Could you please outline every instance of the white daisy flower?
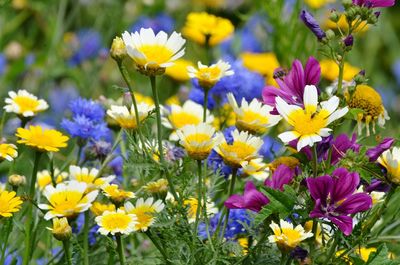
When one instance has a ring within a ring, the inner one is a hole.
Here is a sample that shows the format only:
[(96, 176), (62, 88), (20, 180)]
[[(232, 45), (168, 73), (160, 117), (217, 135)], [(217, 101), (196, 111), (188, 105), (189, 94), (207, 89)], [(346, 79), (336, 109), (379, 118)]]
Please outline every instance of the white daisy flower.
[(231, 68), (230, 64), (221, 60), (220, 60), (215, 64), (210, 65), (212, 66), (203, 65), (199, 60), (197, 69), (191, 65), (187, 67), (189, 77), (198, 79), (200, 86), (205, 89), (210, 89), (222, 78), (226, 76), (230, 76), (234, 74), (234, 72)]
[(25, 90), (19, 90), (16, 94), (13, 90), (8, 92), (9, 98), (6, 98), (5, 100), (6, 106), (5, 104), (4, 108), (6, 112), (12, 112), (25, 117), (30, 117), (35, 116), (38, 112), (42, 112), (48, 108), (48, 105), (46, 101), (42, 99), (39, 99), (34, 95), (30, 93)]

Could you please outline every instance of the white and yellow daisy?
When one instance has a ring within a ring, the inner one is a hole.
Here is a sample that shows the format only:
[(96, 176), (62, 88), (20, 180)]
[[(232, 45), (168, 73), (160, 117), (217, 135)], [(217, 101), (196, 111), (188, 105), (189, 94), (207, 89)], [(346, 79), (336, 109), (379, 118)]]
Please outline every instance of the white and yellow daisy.
[(5, 111), (15, 113), (24, 117), (30, 117), (35, 116), (38, 112), (42, 112), (48, 108), (48, 105), (46, 101), (42, 99), (39, 99), (25, 90), (20, 90), (16, 92), (12, 91), (8, 92), (9, 98), (4, 99), (6, 104), (4, 107)]
[(87, 189), (87, 184), (82, 182), (74, 181), (69, 181), (69, 182), (57, 184), (56, 188), (51, 185), (46, 186), (43, 193), (48, 200), (49, 204), (39, 204), (39, 208), (43, 210), (48, 210), (44, 217), (47, 221), (55, 217), (65, 217), (70, 218), (74, 217), (81, 212), (85, 212), (91, 207), (92, 203), (96, 198), (98, 194), (98, 191), (94, 191), (84, 194)]
[(17, 147), (14, 144), (2, 143), (0, 145), (0, 161), (4, 160), (13, 161), (18, 155)]
[[(135, 129), (137, 128), (136, 117), (135, 112), (133, 104), (129, 110), (127, 106), (122, 106), (112, 105), (108, 111), (107, 109), (107, 115), (109, 116), (116, 121), (121, 128), (128, 129)], [(143, 102), (137, 105), (139, 117), (139, 121), (141, 122), (148, 117), (149, 113), (154, 109), (154, 105), (149, 105)]]
[(125, 210), (128, 214), (134, 214), (137, 218), (137, 222), (135, 226), (135, 230), (147, 231), (150, 226), (154, 223), (156, 219), (155, 215), (163, 210), (165, 206), (160, 199), (154, 202), (152, 197), (145, 199), (140, 198), (136, 201), (136, 205), (134, 207), (131, 202), (126, 202), (124, 206)]
[(210, 89), (215, 86), (216, 83), (222, 78), (226, 76), (230, 76), (234, 74), (234, 72), (231, 68), (230, 64), (221, 60), (220, 60), (215, 64), (210, 65), (212, 66), (203, 65), (199, 60), (197, 69), (191, 65), (187, 67), (189, 78), (196, 78), (198, 81), (200, 86), (206, 90)]
[(133, 59), (137, 66), (139, 71), (144, 74), (149, 75), (161, 74), (165, 72), (165, 68), (173, 65), (175, 61), (184, 55), (184, 48), (182, 48), (186, 41), (182, 38), (180, 33), (173, 32), (170, 37), (164, 31), (160, 31), (156, 36), (151, 28), (141, 28), (140, 32), (130, 33), (126, 31), (121, 35), (125, 44), (128, 55)]
[(196, 160), (203, 160), (207, 158), (211, 151), (214, 147), (216, 143), (216, 138), (212, 136), (214, 136), (215, 130), (212, 126), (205, 123), (201, 123), (197, 125), (187, 125), (182, 128), (176, 132), (180, 140), (180, 144), (184, 147), (190, 157)]
[(162, 178), (156, 181), (149, 182), (144, 186), (142, 187), (148, 192), (154, 194), (156, 194), (161, 193), (159, 194), (167, 193), (168, 191), (168, 182), (166, 179)]
[(318, 95), (317, 88), (312, 85), (306, 85), (304, 92), (304, 109), (295, 105), (290, 105), (281, 98), (279, 97), (276, 98), (276, 107), (278, 111), (289, 124), (292, 126), (294, 130), (282, 133), (278, 136), (284, 143), (288, 143), (293, 140), (298, 139), (297, 150), (299, 151), (306, 146), (312, 146), (317, 142), (321, 141), (323, 137), (329, 136), (332, 129), (326, 127), (330, 124), (330, 123), (344, 116), (348, 111), (347, 107), (338, 110), (339, 102), (339, 98), (335, 96), (331, 97), (329, 100), (322, 102), (318, 106)]
[(79, 166), (70, 165), (69, 170), (71, 180), (75, 180), (77, 181), (86, 183), (88, 187), (87, 186), (88, 191), (90, 191), (96, 189), (100, 189), (104, 184), (108, 184), (109, 183), (115, 179), (115, 175), (111, 175), (107, 177), (101, 178), (103, 177), (98, 177), (99, 170), (95, 168), (78, 167)]
[(263, 140), (259, 137), (253, 136), (247, 132), (244, 131), (240, 132), (236, 129), (236, 130), (232, 132), (233, 141), (232, 145), (227, 143), (225, 137), (221, 134), (219, 134), (217, 142), (218, 143), (214, 149), (223, 159), (226, 164), (232, 167), (236, 168), (240, 168), (242, 162), (251, 160), (257, 158), (257, 154), (263, 143)]
[(93, 202), (91, 207), (90, 209), (92, 213), (96, 216), (100, 216), (101, 215), (106, 211), (115, 211), (116, 208), (115, 205), (110, 203), (106, 204), (100, 202), (94, 201), (96, 202)]
[(114, 235), (118, 233), (127, 235), (135, 231), (135, 226), (137, 223), (137, 217), (133, 214), (128, 214), (123, 210), (119, 209), (116, 211), (106, 211), (100, 216), (96, 216), (95, 220), (99, 227), (98, 232), (103, 235), (107, 235), (109, 234)]
[(300, 242), (304, 240), (313, 236), (313, 233), (309, 232), (305, 232), (304, 228), (300, 225), (297, 225), (294, 229), (293, 224), (281, 219), (280, 222), (280, 226), (278, 226), (273, 220), (269, 227), (273, 230), (274, 235), (268, 237), (270, 243), (276, 243), (279, 249), (286, 251), (293, 249), (300, 244)]
[(269, 113), (273, 110), (273, 107), (264, 104), (257, 99), (253, 99), (249, 104), (244, 97), (242, 99), (241, 106), (239, 107), (233, 94), (229, 93), (227, 96), (228, 100), (234, 111), (236, 115), (236, 127), (242, 130), (248, 131), (254, 134), (262, 134), (266, 132), (268, 128), (276, 125), (281, 119), (281, 115), (273, 115)]
[(109, 198), (113, 203), (120, 204), (124, 202), (124, 201), (135, 197), (135, 194), (132, 192), (119, 189), (118, 185), (114, 184), (110, 184), (106, 183), (101, 188), (105, 196)]
[[(176, 141), (180, 140), (175, 131), (182, 128), (187, 125), (197, 125), (203, 122), (203, 110), (204, 112), (203, 106), (192, 101), (188, 100), (181, 106), (173, 104), (168, 108), (163, 108), (162, 124), (167, 128), (174, 130), (170, 136), (170, 140)], [(212, 123), (214, 119), (213, 115), (210, 114), (209, 110), (206, 111), (207, 119), (207, 123), (210, 124)]]
[[(52, 181), (50, 172), (47, 170), (43, 170), (37, 173), (37, 183), (40, 190), (42, 190), (48, 185), (52, 184)], [(68, 177), (68, 173), (66, 172), (59, 172), (61, 171), (57, 168), (55, 168), (54, 171), (54, 175), (56, 184), (60, 183), (67, 179)]]
[(377, 161), (384, 167), (386, 168), (388, 177), (390, 181), (396, 184), (400, 184), (400, 147), (393, 147), (392, 150), (388, 150), (384, 151)]
[[(187, 207), (188, 221), (189, 223), (193, 223), (195, 222), (198, 205), (198, 199), (193, 197), (191, 197), (183, 201), (184, 206)], [(216, 214), (218, 211), (218, 209), (212, 201), (208, 198), (206, 207), (207, 213), (208, 216), (212, 216)], [(202, 201), (202, 205), (204, 204)], [(200, 210), (201, 211), (202, 211), (201, 207)]]
[(241, 162), (242, 169), (242, 173), (245, 177), (250, 176), (254, 177), (256, 180), (260, 181), (264, 181), (268, 178), (270, 174), (268, 169), (268, 165), (262, 161), (262, 158), (257, 158), (249, 161), (245, 161)]

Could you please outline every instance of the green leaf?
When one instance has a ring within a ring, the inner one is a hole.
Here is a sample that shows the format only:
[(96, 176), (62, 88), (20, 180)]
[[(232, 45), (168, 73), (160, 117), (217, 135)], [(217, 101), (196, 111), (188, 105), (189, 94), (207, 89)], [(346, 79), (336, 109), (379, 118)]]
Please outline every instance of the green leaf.
[(397, 261), (391, 260), (388, 258), (389, 254), (388, 250), (385, 244), (383, 244), (378, 248), (376, 253), (371, 253), (368, 260), (366, 264), (369, 265), (397, 265), (400, 263)]

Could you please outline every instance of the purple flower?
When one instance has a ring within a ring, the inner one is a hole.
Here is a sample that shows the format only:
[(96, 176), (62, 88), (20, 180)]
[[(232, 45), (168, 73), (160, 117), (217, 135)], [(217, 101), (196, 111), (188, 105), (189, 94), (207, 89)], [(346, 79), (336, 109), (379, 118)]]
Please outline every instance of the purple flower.
[(315, 178), (307, 178), (306, 180), (311, 196), (315, 202), (315, 206), (313, 210), (310, 214), (310, 218), (326, 218), (333, 222), (346, 236), (351, 234), (353, 227), (353, 221), (351, 215), (359, 212), (369, 210), (372, 206), (372, 198), (366, 193), (355, 193), (360, 180), (358, 173), (354, 172), (353, 173), (349, 172), (344, 168), (337, 168), (332, 174), (332, 176), (327, 175)]
[[(357, 144), (356, 141), (357, 139), (356, 134), (353, 134), (351, 139), (345, 134), (340, 134), (332, 143), (331, 164), (334, 165), (338, 163), (341, 158), (345, 155), (348, 150), (353, 150), (353, 151), (358, 153), (360, 149), (361, 145)], [(326, 153), (324, 159), (327, 160), (328, 158), (328, 153)]]
[(272, 175), (271, 179), (266, 179), (264, 183), (264, 185), (274, 189), (283, 191), (283, 189), (284, 185), (290, 183), (292, 180), (294, 176), (294, 170), (291, 169), (287, 166), (283, 164), (279, 165)]
[(318, 39), (320, 41), (326, 37), (326, 33), (322, 30), (320, 26), (314, 17), (308, 12), (304, 10), (301, 11), (300, 17), (304, 23), (313, 33)]
[(379, 7), (389, 7), (395, 5), (395, 0), (353, 0), (353, 4), (360, 6), (365, 6), (370, 8)]
[[(295, 104), (301, 106), (303, 105), (303, 99), (304, 89), (306, 85), (313, 85), (317, 86), (320, 80), (321, 70), (320, 64), (314, 57), (310, 57), (307, 62), (304, 68), (302, 64), (299, 60), (295, 60), (292, 65), (291, 70), (287, 74), (282, 77), (281, 75), (275, 75), (275, 79), (279, 86), (279, 88), (272, 86), (267, 86), (263, 89), (262, 94), (263, 100), (265, 104), (275, 107), (275, 98), (278, 96), (285, 100), (288, 104)], [(284, 73), (283, 69), (278, 69), (279, 73)], [(277, 73), (277, 69), (275, 72)]]
[(366, 154), (371, 162), (376, 161), (381, 154), (385, 151), (391, 148), (391, 147), (395, 141), (395, 139), (393, 138), (385, 138), (382, 142), (375, 147), (367, 150)]

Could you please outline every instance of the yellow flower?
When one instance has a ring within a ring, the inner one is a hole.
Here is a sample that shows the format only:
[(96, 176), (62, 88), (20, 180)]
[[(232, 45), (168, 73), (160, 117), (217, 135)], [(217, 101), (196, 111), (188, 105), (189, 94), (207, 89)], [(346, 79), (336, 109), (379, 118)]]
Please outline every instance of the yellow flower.
[[(198, 199), (192, 197), (183, 201), (183, 204), (186, 208), (187, 206), (188, 221), (189, 223), (193, 223), (195, 222), (198, 205)], [(206, 207), (207, 213), (208, 216), (212, 216), (216, 214), (218, 211), (214, 203), (207, 199), (207, 203)], [(202, 203), (201, 201), (202, 205), (204, 205), (203, 201)], [(202, 212), (202, 210), (200, 207), (200, 211)]]
[[(325, 28), (335, 30), (336, 30), (338, 25), (343, 32), (347, 32), (349, 28), (349, 23), (348, 23), (346, 18), (345, 15), (341, 15), (337, 23), (336, 25), (336, 23), (329, 19), (326, 20), (324, 26)], [(354, 33), (367, 31), (369, 27), (368, 26), (366, 21), (363, 21), (357, 28), (353, 30)], [(357, 21), (353, 21), (352, 25), (354, 26), (356, 22)]]
[(142, 187), (147, 191), (151, 193), (166, 193), (168, 190), (168, 182), (167, 180), (162, 178), (154, 182), (153, 182), (146, 183), (148, 184)]
[[(40, 190), (42, 190), (48, 185), (52, 184), (51, 175), (49, 171), (48, 170), (44, 170), (37, 173), (37, 182)], [(55, 180), (56, 184), (63, 182), (68, 177), (68, 173), (66, 172), (60, 172), (59, 169), (55, 168), (54, 171)]]
[[(162, 124), (167, 128), (174, 130), (182, 129), (185, 125), (197, 125), (203, 122), (203, 106), (192, 101), (188, 100), (182, 106), (174, 105), (174, 104), (169, 107), (171, 109), (163, 108)], [(210, 114), (209, 110), (207, 110), (206, 115), (207, 119), (207, 123), (212, 123), (214, 119), (214, 116)], [(177, 136), (176, 132), (172, 132), (169, 139), (175, 141), (179, 140), (178, 136)]]
[(296, 158), (291, 156), (282, 156), (277, 158), (269, 164), (269, 167), (272, 172), (273, 172), (282, 164), (287, 166), (291, 169), (293, 170), (294, 169), (298, 166), (300, 165), (300, 161)]
[(358, 134), (362, 134), (362, 123), (365, 123), (367, 136), (370, 136), (369, 124), (372, 123), (372, 129), (374, 134), (376, 121), (380, 127), (384, 127), (385, 121), (389, 119), (388, 115), (383, 105), (382, 99), (378, 92), (370, 86), (364, 85), (358, 85), (355, 90), (350, 96), (348, 92), (345, 94), (348, 104), (350, 108), (354, 108), (361, 109), (363, 113), (359, 113), (357, 118), (358, 126)]
[(205, 123), (201, 123), (197, 125), (187, 125), (182, 128), (176, 132), (180, 139), (180, 143), (185, 149), (190, 157), (196, 160), (203, 160), (207, 158), (216, 143), (216, 139), (212, 136), (214, 136), (215, 130), (212, 126)]
[(54, 187), (51, 185), (46, 186), (43, 193), (47, 200), (48, 200), (49, 204), (39, 204), (39, 208), (43, 210), (48, 210), (44, 217), (47, 221), (55, 217), (63, 217), (72, 218), (76, 216), (81, 212), (85, 212), (90, 208), (92, 203), (96, 198), (98, 194), (98, 191), (93, 191), (89, 193), (85, 194), (85, 192), (87, 189), (87, 184), (82, 182), (70, 181), (66, 183), (61, 183)]
[(105, 211), (115, 211), (115, 209), (116, 209), (114, 204), (105, 204), (98, 202), (93, 202), (93, 203), (90, 209), (94, 215), (98, 216), (102, 215)]
[(369, 256), (373, 253), (377, 252), (377, 249), (374, 247), (369, 248), (363, 247), (359, 248), (357, 248), (355, 252), (359, 255), (360, 255), (361, 259), (365, 262), (367, 262), (369, 258)]
[(105, 184), (109, 183), (115, 179), (115, 176), (113, 175), (103, 178), (102, 177), (98, 177), (99, 170), (95, 168), (88, 169), (88, 168), (71, 165), (69, 168), (69, 172), (70, 174), (71, 180), (77, 180), (75, 181), (83, 182), (87, 184), (87, 191), (90, 191), (96, 189), (100, 189), (101, 186)]
[(102, 186), (102, 188), (103, 192), (106, 197), (110, 198), (110, 199), (113, 203), (120, 204), (124, 202), (125, 200), (130, 199), (135, 197), (134, 193), (132, 192), (123, 190), (118, 188), (119, 187), (115, 184), (106, 184)]
[[(108, 116), (109, 116), (116, 121), (121, 128), (128, 129), (135, 129), (137, 128), (135, 111), (133, 104), (129, 110), (127, 106), (122, 106), (112, 105), (110, 109), (106, 111)], [(139, 121), (141, 122), (148, 117), (149, 113), (154, 109), (154, 106), (149, 105), (145, 103), (140, 103), (137, 105), (139, 117)]]
[(165, 105), (181, 105), (180, 99), (178, 95), (176, 94), (174, 95), (173, 95), (167, 99), (165, 101)]
[(332, 3), (336, 1), (334, 0), (305, 0), (305, 3), (309, 6), (314, 9), (318, 9), (330, 3)]
[(239, 245), (243, 248), (243, 253), (244, 255), (248, 253), (248, 249), (249, 245), (248, 238), (242, 237), (243, 238), (238, 238), (237, 241)]
[(280, 66), (277, 58), (274, 53), (259, 53), (245, 52), (240, 55), (243, 62), (243, 66), (250, 70), (258, 73), (266, 77), (268, 85), (276, 85), (276, 82), (274, 78), (274, 71)]
[(206, 40), (208, 37), (210, 46), (214, 46), (220, 43), (228, 38), (232, 35), (234, 31), (234, 27), (232, 23), (227, 19), (209, 14), (205, 12), (191, 12), (187, 17), (185, 25), (182, 31), (183, 35), (193, 41), (198, 43), (202, 45), (206, 45)]
[(130, 202), (126, 202), (124, 206), (125, 210), (128, 214), (134, 214), (137, 218), (137, 223), (135, 226), (135, 230), (147, 231), (150, 226), (156, 221), (155, 214), (161, 212), (165, 206), (160, 199), (154, 202), (152, 197), (145, 200), (142, 198), (138, 199), (134, 207)]
[(236, 128), (236, 130), (232, 132), (233, 141), (232, 145), (227, 143), (225, 137), (221, 134), (217, 137), (219, 137), (217, 146), (213, 149), (221, 156), (226, 164), (232, 167), (238, 168), (241, 167), (241, 163), (245, 161), (249, 161), (257, 157), (257, 154), (263, 143), (262, 139), (258, 137), (250, 135), (249, 133), (244, 131), (240, 132)]
[(53, 227), (47, 229), (51, 230), (53, 235), (57, 240), (62, 241), (68, 240), (72, 235), (72, 229), (68, 222), (67, 218), (63, 217), (64, 218), (53, 218)]
[(332, 122), (344, 116), (348, 112), (348, 108), (337, 109), (339, 105), (339, 98), (335, 96), (332, 97), (328, 100), (318, 104), (318, 93), (316, 87), (306, 85), (304, 92), (304, 109), (296, 105), (290, 105), (281, 98), (277, 96), (276, 103), (276, 107), (278, 111), (289, 124), (293, 126), (293, 130), (279, 134), (278, 136), (284, 143), (288, 143), (293, 140), (299, 139), (297, 146), (297, 151), (299, 151), (306, 146), (312, 146), (316, 143), (321, 141), (323, 137), (329, 136), (331, 129), (326, 127)]
[(115, 37), (113, 40), (112, 45), (110, 50), (110, 54), (112, 58), (116, 60), (120, 60), (124, 58), (127, 54), (126, 52), (126, 48), (125, 44), (121, 38), (119, 37)]
[(267, 168), (267, 164), (266, 164), (262, 162), (262, 158), (257, 158), (249, 161), (245, 161), (241, 162), (242, 169), (242, 173), (244, 177), (251, 176), (258, 180), (259, 181), (265, 181), (269, 176), (269, 172)]
[[(321, 73), (322, 77), (330, 81), (333, 81), (337, 79), (339, 75), (339, 68), (336, 62), (332, 60), (325, 59), (320, 61)], [(344, 64), (344, 71), (343, 80), (346, 81), (350, 81), (362, 70), (358, 68), (353, 66), (346, 62)]]
[(195, 1), (203, 4), (208, 7), (215, 8), (219, 8), (223, 6), (226, 1), (227, 0), (195, 0)]
[(229, 93), (227, 96), (228, 100), (234, 111), (236, 115), (236, 127), (240, 130), (248, 131), (253, 134), (262, 134), (266, 132), (268, 128), (274, 126), (281, 120), (281, 116), (277, 115), (271, 115), (270, 113), (273, 109), (273, 107), (266, 105), (262, 103), (257, 99), (253, 99), (249, 104), (244, 97), (242, 99), (241, 106), (239, 107), (233, 94)]
[(20, 197), (16, 196), (16, 192), (12, 191), (11, 192), (4, 190), (0, 192), (0, 217), (4, 217), (9, 218), (7, 217), (12, 217), (13, 213), (18, 212), (20, 209), (23, 202)]
[(140, 93), (136, 93), (135, 91), (134, 96), (135, 94), (135, 98), (138, 104), (143, 103), (145, 103), (150, 106), (154, 105), (154, 102), (152, 98), (148, 96), (146, 96)]
[(16, 142), (30, 146), (40, 151), (58, 152), (60, 148), (67, 146), (67, 142), (69, 138), (58, 131), (53, 129), (44, 129), (40, 126), (29, 126), (29, 129), (21, 128), (17, 129), (16, 137), (22, 138)]
[(179, 59), (175, 61), (175, 64), (170, 67), (166, 68), (166, 70), (165, 74), (177, 81), (182, 82), (188, 81), (190, 79), (187, 69), (190, 66), (194, 66), (194, 65), (191, 61), (184, 59)]
[(114, 235), (117, 233), (128, 235), (137, 229), (134, 228), (137, 223), (137, 217), (133, 214), (128, 214), (123, 210), (119, 209), (116, 211), (106, 211), (100, 216), (96, 216), (95, 220), (99, 227), (98, 232), (103, 235), (107, 235), (109, 234)]
[(400, 184), (400, 148), (398, 147), (393, 147), (392, 150), (388, 150), (384, 151), (377, 161), (384, 167), (386, 168), (388, 174), (387, 174), (390, 181), (396, 184)]
[(198, 68), (192, 67), (194, 66), (189, 66), (187, 69), (190, 78), (195, 78), (198, 80), (199, 84), (203, 89), (208, 90), (215, 86), (216, 83), (222, 78), (226, 76), (230, 76), (234, 74), (234, 71), (230, 69), (230, 64), (221, 60), (219, 60), (216, 64), (212, 64), (211, 66), (204, 65), (200, 62), (198, 62)]
[(122, 35), (127, 51), (128, 55), (133, 59), (141, 73), (147, 75), (153, 75), (162, 74), (165, 72), (165, 68), (172, 66), (176, 60), (184, 55), (184, 49), (181, 49), (185, 43), (185, 41), (180, 34), (173, 32), (170, 37), (164, 31), (160, 31), (156, 36), (151, 28), (146, 28), (148, 29), (141, 28), (140, 32), (130, 33), (126, 31)]
[(269, 242), (276, 243), (280, 250), (285, 252), (293, 249), (300, 244), (300, 242), (308, 238), (313, 236), (313, 233), (309, 232), (305, 232), (304, 228), (300, 225), (297, 225), (294, 229), (293, 224), (281, 219), (280, 222), (280, 226), (273, 222), (273, 220), (269, 227), (273, 230), (274, 235), (269, 236)]
[(24, 117), (31, 117), (35, 115), (39, 112), (45, 111), (48, 107), (47, 102), (42, 99), (39, 99), (25, 90), (19, 90), (16, 94), (13, 90), (8, 93), (9, 97), (5, 99), (6, 106), (5, 104), (4, 108), (6, 112), (11, 112), (15, 113)]
[(17, 147), (13, 144), (1, 143), (0, 146), (0, 161), (4, 159), (11, 161), (18, 156)]

